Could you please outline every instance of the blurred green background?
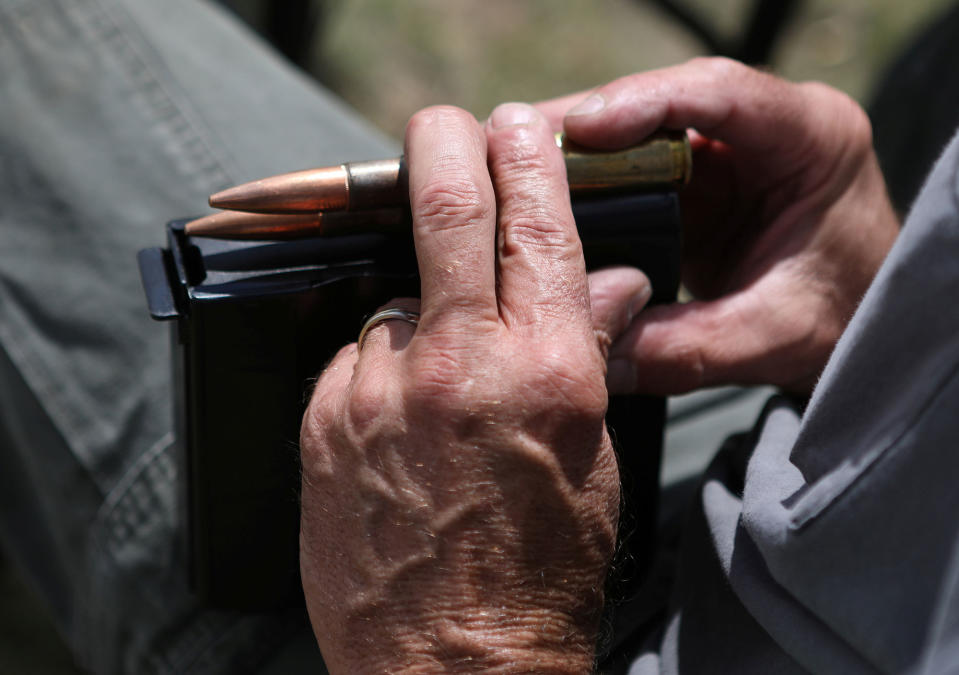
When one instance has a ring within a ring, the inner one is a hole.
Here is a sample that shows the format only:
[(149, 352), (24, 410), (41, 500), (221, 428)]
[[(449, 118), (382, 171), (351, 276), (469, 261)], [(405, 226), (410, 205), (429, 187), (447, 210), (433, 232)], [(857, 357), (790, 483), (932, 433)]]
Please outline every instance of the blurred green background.
[[(420, 107), (436, 103), (456, 104), (484, 117), (499, 102), (510, 100), (534, 101), (588, 88), (628, 73), (672, 64), (706, 53), (703, 44), (652, 2), (631, 0), (335, 0), (319, 10), (317, 32), (304, 61), (310, 71), (388, 133), (401, 137), (407, 118)], [(808, 0), (801, 3), (783, 31), (771, 59), (771, 68), (789, 79), (822, 80), (865, 102), (879, 73), (908, 37), (950, 2), (946, 0)], [(724, 38), (731, 39), (740, 33), (753, 6), (752, 0), (682, 0), (681, 4), (697, 14)], [(251, 0), (246, 3), (245, 16), (256, 21)]]

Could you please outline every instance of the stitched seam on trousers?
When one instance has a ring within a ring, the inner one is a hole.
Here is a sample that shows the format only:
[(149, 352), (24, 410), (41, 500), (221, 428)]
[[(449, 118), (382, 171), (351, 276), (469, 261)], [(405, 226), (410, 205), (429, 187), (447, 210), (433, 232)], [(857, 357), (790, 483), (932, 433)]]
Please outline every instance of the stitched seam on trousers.
[[(60, 32), (78, 31), (77, 40), (100, 59), (107, 59), (118, 68), (138, 96), (134, 109), (141, 109), (150, 127), (165, 139), (160, 151), (181, 159), (178, 164), (187, 177), (207, 190), (229, 183), (226, 170), (197, 131), (184, 110), (187, 106), (177, 104), (147, 59), (142, 57), (135, 38), (124, 35), (124, 30), (133, 31), (116, 17), (111, 17), (102, 8), (100, 0), (68, 0), (39, 3), (19, 2), (0, 7), (0, 47), (15, 47), (33, 27), (42, 29), (47, 21), (61, 22)], [(29, 346), (34, 338), (32, 321), (23, 314), (10, 289), (5, 289), (0, 278), (0, 340), (11, 358), (17, 365), (35, 396), (102, 494), (111, 488), (96, 471), (92, 470), (90, 452), (77, 446), (76, 420), (81, 419), (88, 432), (84, 434), (87, 446), (108, 441), (114, 437), (114, 429), (101, 420), (98, 409), (83, 395), (62, 396), (63, 388), (75, 389), (72, 383), (63, 381), (51, 364), (39, 358)], [(139, 38), (144, 50), (149, 50), (145, 39)], [(8, 33), (9, 41), (1, 38)]]
[[(116, 553), (117, 549), (142, 535), (143, 527), (150, 521), (163, 516), (155, 510), (160, 506), (157, 488), (160, 484), (173, 484), (176, 480), (176, 468), (168, 452), (173, 446), (173, 432), (163, 436), (145, 452), (139, 456), (114, 489), (110, 491), (97, 513), (91, 528), (90, 545), (112, 564), (118, 564)], [(146, 478), (147, 489), (134, 492), (135, 488), (144, 484)]]
[[(11, 327), (29, 325), (17, 311), (17, 305), (10, 299), (5, 286), (0, 278), (0, 344), (20, 371), (24, 383), (33, 391), (33, 395), (59, 431), (101, 494), (105, 494), (105, 487), (94, 473), (89, 470), (84, 457), (78, 456), (68, 435), (63, 432), (74, 427), (69, 421), (74, 415), (61, 406), (62, 398), (56, 395), (57, 381), (53, 374), (44, 369), (42, 363), (37, 361), (25, 346), (27, 340), (18, 338)], [(21, 328), (20, 333), (25, 336), (27, 332)]]
[[(117, 510), (122, 507), (123, 502), (132, 486), (138, 481), (146, 470), (159, 459), (174, 442), (173, 432), (167, 432), (145, 452), (138, 457), (134, 463), (124, 474), (113, 488), (108, 493), (98, 511), (96, 518), (97, 523), (106, 523), (113, 519)], [(132, 523), (134, 530), (142, 524), (144, 515), (141, 510), (140, 514), (141, 518)], [(176, 480), (175, 472), (169, 477), (172, 482)], [(119, 542), (126, 541), (122, 538), (118, 538)], [(114, 536), (111, 527), (111, 536)], [(136, 534), (135, 530), (132, 534)]]
[[(190, 672), (193, 667), (204, 673), (210, 663), (221, 665), (222, 658), (233, 659), (241, 652), (245, 659), (262, 660), (268, 657), (294, 625), (288, 618), (235, 617), (225, 613), (201, 611), (179, 624), (181, 628), (151, 647), (146, 656), (149, 669), (161, 673)], [(155, 512), (151, 509), (154, 490), (139, 493), (135, 490), (147, 479), (146, 484), (155, 488), (158, 479), (176, 481), (175, 467), (172, 473), (165, 468), (160, 468), (161, 476), (149, 474), (165, 460), (169, 460), (169, 451), (173, 446), (173, 433), (165, 435), (137, 460), (107, 496), (97, 515), (96, 524), (100, 529), (93, 541), (98, 551), (116, 564), (116, 548), (136, 538), (141, 529)], [(148, 583), (142, 590), (145, 597), (156, 603), (163, 603)], [(257, 638), (255, 645), (247, 644), (251, 635)]]
[[(94, 576), (90, 591), (90, 603), (78, 607), (78, 626), (87, 628), (85, 634), (81, 631), (77, 646), (85, 660), (85, 665), (92, 669), (115, 668), (114, 660), (121, 657), (110, 637), (114, 632), (113, 621), (123, 621), (124, 617), (107, 614), (102, 617), (96, 601), (100, 594), (97, 589), (101, 583), (111, 583), (117, 578), (115, 572), (104, 574), (104, 563), (111, 570), (121, 570), (123, 565), (117, 558), (118, 546), (134, 539), (149, 517), (151, 502), (155, 501), (156, 489), (148, 491), (155, 497), (145, 499), (143, 494), (128, 502), (132, 487), (140, 484), (151, 469), (168, 457), (167, 452), (173, 445), (173, 434), (169, 433), (163, 436), (135, 461), (105, 498), (92, 525), (87, 555), (91, 571), (100, 570)], [(136, 579), (144, 595), (156, 604), (164, 602), (150, 588), (151, 580)], [(161, 479), (170, 482), (175, 481), (175, 470), (165, 469), (160, 472)], [(152, 476), (152, 486), (156, 487), (157, 476)]]
[(94, 44), (100, 44), (102, 53), (113, 60), (120, 71), (124, 73), (132, 88), (134, 104), (141, 110), (145, 118), (152, 121), (154, 133), (165, 140), (163, 147), (174, 160), (181, 174), (189, 178), (199, 192), (211, 192), (233, 183), (225, 159), (219, 156), (200, 131), (204, 126), (192, 112), (184, 97), (175, 95), (173, 76), (164, 77), (161, 56), (149, 57), (150, 43), (138, 30), (135, 23), (124, 16), (123, 9), (115, 5), (106, 6), (102, 0), (90, 0), (90, 5), (85, 9), (67, 0), (63, 9), (82, 27), (89, 31)]

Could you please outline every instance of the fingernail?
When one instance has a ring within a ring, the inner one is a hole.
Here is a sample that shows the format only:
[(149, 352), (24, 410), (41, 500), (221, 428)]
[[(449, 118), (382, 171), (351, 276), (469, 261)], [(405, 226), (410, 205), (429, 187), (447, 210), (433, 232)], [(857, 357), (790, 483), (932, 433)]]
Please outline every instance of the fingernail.
[(507, 103), (499, 105), (495, 108), (489, 119), (492, 127), (496, 129), (508, 126), (525, 125), (529, 124), (535, 118), (536, 112), (533, 107), (523, 103)]
[(651, 285), (647, 283), (630, 300), (627, 311), (628, 313), (628, 321), (631, 322), (634, 317), (642, 311), (648, 302), (652, 295), (652, 289)]
[(608, 362), (606, 380), (607, 388), (609, 392), (614, 394), (621, 393), (631, 393), (635, 389), (636, 383), (635, 365), (630, 361), (622, 358), (614, 358)]
[(604, 109), (606, 105), (606, 101), (604, 97), (598, 93), (594, 93), (576, 106), (566, 113), (566, 116), (586, 115), (596, 113)]

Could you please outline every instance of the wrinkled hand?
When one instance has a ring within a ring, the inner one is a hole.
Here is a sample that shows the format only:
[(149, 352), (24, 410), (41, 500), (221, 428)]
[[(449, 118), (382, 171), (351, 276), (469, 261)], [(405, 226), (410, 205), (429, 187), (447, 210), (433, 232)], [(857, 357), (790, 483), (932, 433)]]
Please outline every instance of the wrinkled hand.
[[(797, 392), (811, 391), (832, 349), (898, 233), (898, 225), (872, 147), (869, 121), (860, 107), (844, 95), (819, 83), (793, 84), (726, 59), (698, 59), (680, 66), (626, 77), (599, 88), (584, 100), (569, 98), (541, 104), (541, 109), (576, 142), (604, 150), (635, 144), (657, 128), (694, 129), (694, 179), (682, 195), (684, 223), (683, 281), (698, 300), (686, 304), (651, 308), (639, 315), (610, 351), (609, 391), (677, 393), (704, 386), (734, 383), (774, 384)], [(594, 286), (594, 315), (601, 324), (610, 312), (629, 313), (605, 299), (624, 281), (609, 273)]]
[[(582, 251), (571, 216), (563, 163), (546, 120), (530, 107), (511, 103), (496, 110), (484, 128), (464, 112), (446, 108), (428, 109), (412, 118), (406, 138), (416, 248), (421, 278), (421, 319), (417, 328), (399, 321), (381, 323), (369, 332), (361, 352), (352, 344), (337, 355), (319, 380), (302, 427), (301, 568), (308, 609), (325, 659), (334, 672), (381, 672), (401, 669), (500, 668), (514, 672), (583, 672), (591, 668), (605, 573), (614, 545), (618, 509), (618, 471), (606, 430), (605, 343), (593, 329)], [(618, 307), (645, 302), (643, 277), (633, 274), (609, 296)], [(626, 328), (623, 322), (611, 321), (602, 334)], [(390, 303), (416, 310), (415, 299)]]

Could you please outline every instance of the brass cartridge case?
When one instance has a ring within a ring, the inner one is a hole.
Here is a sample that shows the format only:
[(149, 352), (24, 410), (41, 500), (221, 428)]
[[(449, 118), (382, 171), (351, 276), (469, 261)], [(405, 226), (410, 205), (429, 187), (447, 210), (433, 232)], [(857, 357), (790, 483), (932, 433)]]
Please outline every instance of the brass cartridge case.
[(574, 143), (561, 134), (557, 134), (557, 144), (564, 154), (570, 191), (575, 196), (595, 192), (658, 191), (675, 188), (688, 182), (691, 176), (692, 166), (691, 145), (685, 132), (659, 132), (638, 145), (619, 151), (600, 151), (585, 148)]

